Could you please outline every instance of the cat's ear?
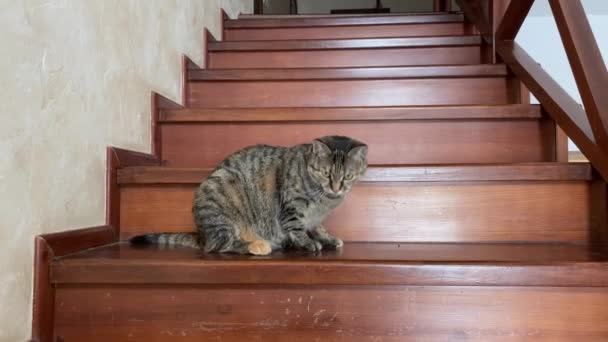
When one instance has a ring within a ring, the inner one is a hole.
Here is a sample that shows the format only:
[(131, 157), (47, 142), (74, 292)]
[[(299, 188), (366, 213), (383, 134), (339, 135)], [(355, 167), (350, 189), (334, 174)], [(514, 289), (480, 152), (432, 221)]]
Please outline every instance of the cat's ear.
[(329, 147), (326, 144), (319, 140), (314, 140), (312, 143), (313, 150), (313, 154), (319, 156), (327, 156), (331, 155), (331, 151)]
[(361, 145), (351, 149), (348, 153), (348, 157), (353, 159), (355, 160), (364, 161), (366, 160), (368, 148), (367, 145)]

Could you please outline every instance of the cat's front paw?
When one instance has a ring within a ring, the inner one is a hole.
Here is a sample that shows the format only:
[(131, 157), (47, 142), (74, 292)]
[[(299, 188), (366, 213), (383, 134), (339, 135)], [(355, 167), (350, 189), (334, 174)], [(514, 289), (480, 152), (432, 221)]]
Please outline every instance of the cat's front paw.
[(310, 240), (310, 241), (302, 246), (303, 249), (310, 252), (319, 252), (321, 251), (323, 247), (321, 243), (317, 241), (313, 240)]
[(324, 241), (323, 242), (323, 247), (329, 249), (340, 249), (342, 248), (344, 244), (342, 240), (334, 237), (334, 238)]

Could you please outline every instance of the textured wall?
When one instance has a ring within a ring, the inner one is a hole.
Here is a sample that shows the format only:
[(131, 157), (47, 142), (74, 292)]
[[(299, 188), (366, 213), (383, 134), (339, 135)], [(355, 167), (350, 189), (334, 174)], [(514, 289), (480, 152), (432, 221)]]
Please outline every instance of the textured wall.
[(252, 0), (0, 0), (0, 279), (0, 341), (24, 341), (29, 335), (31, 315), (31, 285), (34, 235), (104, 223), (104, 189), (105, 147), (110, 145), (150, 152), (150, 93), (153, 89), (175, 100), (180, 98), (180, 54), (185, 53), (198, 63), (203, 61), (201, 46), (202, 28), (206, 26), (217, 35), (220, 25), (219, 6), (225, 8), (230, 15), (252, 12)]

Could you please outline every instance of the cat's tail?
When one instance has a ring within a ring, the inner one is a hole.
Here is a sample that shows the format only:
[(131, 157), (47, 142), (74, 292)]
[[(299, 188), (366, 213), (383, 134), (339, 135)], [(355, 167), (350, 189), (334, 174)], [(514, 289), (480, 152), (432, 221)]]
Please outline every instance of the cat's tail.
[(134, 245), (140, 245), (155, 244), (167, 246), (183, 246), (195, 248), (201, 248), (201, 243), (199, 234), (195, 233), (156, 233), (154, 234), (148, 234), (136, 236), (130, 239), (130, 243)]

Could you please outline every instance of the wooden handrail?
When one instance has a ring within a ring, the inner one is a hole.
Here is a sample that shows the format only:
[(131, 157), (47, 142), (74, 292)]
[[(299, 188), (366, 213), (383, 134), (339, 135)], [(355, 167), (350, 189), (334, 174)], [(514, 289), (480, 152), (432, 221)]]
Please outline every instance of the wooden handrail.
[(493, 53), (493, 60), (500, 58), (538, 99), (544, 109), (576, 144), (602, 177), (608, 181), (608, 73), (580, 0), (549, 0), (584, 106), (579, 105), (559, 84), (514, 41), (532, 5), (535, 0), (511, 0), (501, 20), (495, 9), (497, 3), (504, 4), (504, 0), (456, 0), (469, 21), (476, 26)]

